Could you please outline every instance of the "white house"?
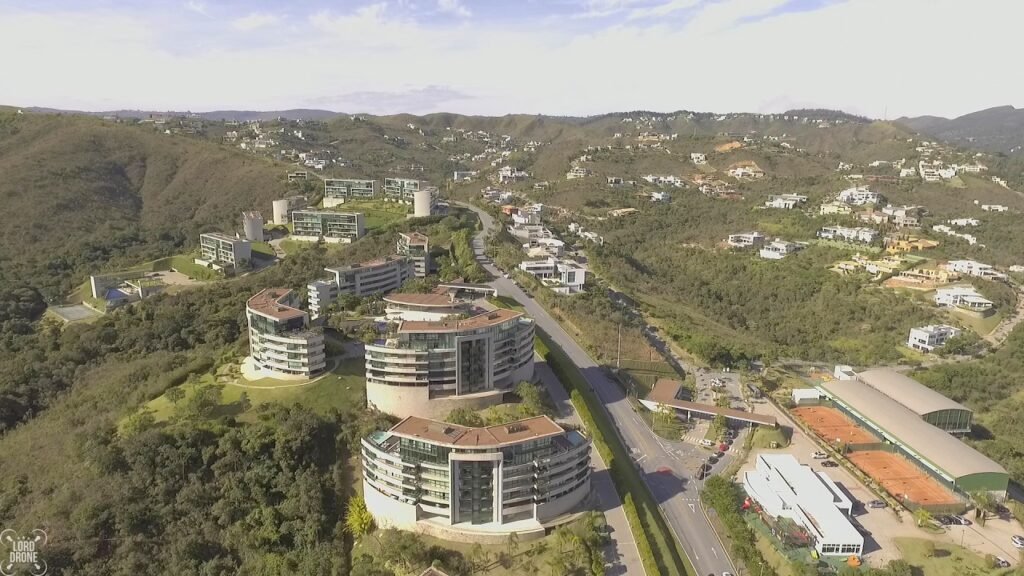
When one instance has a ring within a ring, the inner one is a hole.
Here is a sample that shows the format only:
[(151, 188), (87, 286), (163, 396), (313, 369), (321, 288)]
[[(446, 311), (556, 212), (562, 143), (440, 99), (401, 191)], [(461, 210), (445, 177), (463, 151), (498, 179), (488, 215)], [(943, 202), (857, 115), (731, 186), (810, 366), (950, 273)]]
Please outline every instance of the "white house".
[(913, 167), (909, 167), (905, 168), (901, 168), (899, 176), (901, 178), (911, 178), (917, 176), (917, 170)]
[(954, 286), (946, 288), (938, 288), (934, 296), (936, 305), (948, 307), (957, 307), (977, 311), (985, 311), (991, 309), (995, 304), (991, 301), (986, 299), (982, 296), (971, 286)]
[(586, 168), (578, 167), (573, 167), (566, 175), (566, 179), (568, 180), (585, 178), (591, 174), (591, 170)]
[(861, 227), (828, 226), (822, 228), (817, 234), (819, 238), (849, 242), (853, 242), (869, 244), (873, 242), (878, 238), (878, 231), (869, 228)]
[(700, 153), (691, 153), (690, 156), (692, 162), (696, 165), (703, 165), (707, 164), (706, 154)]
[(951, 236), (960, 238), (966, 241), (971, 245), (975, 245), (977, 242), (977, 238), (971, 234), (961, 233), (954, 230), (948, 226), (943, 224), (933, 225), (931, 230)]
[(557, 293), (566, 294), (582, 293), (586, 278), (586, 269), (572, 261), (549, 257), (541, 260), (525, 260), (519, 264), (520, 269), (539, 278), (547, 286)]
[(728, 237), (727, 242), (730, 246), (739, 248), (758, 247), (764, 245), (766, 239), (764, 235), (759, 232), (753, 231), (751, 232), (732, 234)]
[(791, 209), (807, 201), (807, 197), (805, 196), (793, 194), (782, 194), (784, 195), (772, 196), (765, 204), (765, 208)]
[(754, 469), (743, 473), (743, 487), (749, 497), (756, 502), (766, 516), (773, 518), (788, 518), (804, 530), (818, 553), (825, 556), (859, 556), (863, 553), (864, 538), (851, 522), (853, 503), (827, 474), (799, 463), (791, 454), (758, 454)]
[(780, 239), (777, 239), (762, 247), (759, 252), (760, 257), (765, 259), (778, 260), (783, 258), (790, 254), (797, 252), (803, 249), (804, 245), (785, 241)]
[(671, 196), (668, 192), (658, 191), (654, 191), (650, 193), (651, 201), (660, 202), (667, 202), (671, 200)]
[(503, 183), (514, 182), (526, 179), (529, 175), (528, 173), (517, 168), (505, 165), (499, 170), (497, 175), (499, 182)]
[(945, 325), (928, 325), (923, 327), (911, 328), (907, 344), (909, 347), (919, 351), (930, 352), (945, 345), (948, 340), (962, 334), (962, 330), (953, 326)]
[(838, 201), (853, 205), (877, 204), (881, 202), (882, 196), (878, 193), (872, 191), (865, 186), (859, 186), (846, 189), (840, 192), (837, 198)]
[(990, 265), (971, 260), (953, 260), (948, 262), (943, 266), (949, 271), (976, 277), (994, 280), (1001, 280), (1006, 278), (1006, 275), (997, 271)]
[(1000, 205), (981, 205), (981, 209), (985, 211), (994, 212), (1005, 212), (1009, 210), (1008, 206)]
[(978, 227), (981, 223), (978, 219), (972, 218), (960, 218), (958, 219), (953, 219), (946, 221), (950, 224), (957, 226), (966, 227), (968, 226), (973, 227)]

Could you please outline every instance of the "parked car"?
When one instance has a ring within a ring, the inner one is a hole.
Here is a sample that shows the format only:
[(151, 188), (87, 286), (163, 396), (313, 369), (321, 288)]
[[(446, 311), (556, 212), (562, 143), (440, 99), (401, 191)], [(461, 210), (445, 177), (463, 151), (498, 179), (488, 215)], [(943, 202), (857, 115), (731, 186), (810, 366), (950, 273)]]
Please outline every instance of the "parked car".
[(870, 508), (877, 509), (887, 508), (887, 504), (883, 501), (879, 500), (872, 500), (866, 505)]
[(821, 462), (821, 466), (823, 467), (830, 468), (838, 467), (837, 463), (831, 460), (825, 460)]
[(811, 455), (813, 459), (825, 459), (828, 457), (826, 453), (821, 451), (814, 451)]
[(947, 515), (939, 515), (934, 517), (934, 518), (940, 525), (944, 526), (948, 526), (953, 524), (954, 522), (951, 516)]
[(1024, 536), (1016, 535), (1011, 536), (1011, 541), (1014, 547), (1020, 549), (1024, 549)]
[(1007, 568), (1011, 566), (1009, 561), (1001, 557), (995, 557), (995, 563), (997, 568)]
[(724, 452), (720, 451), (716, 453), (715, 452), (715, 456), (718, 458), (722, 458), (724, 456)]
[(704, 439), (700, 441), (700, 445), (703, 446), (708, 447), (712, 447), (715, 443), (711, 440), (707, 439)]
[(971, 520), (959, 515), (955, 515), (950, 517), (952, 518), (954, 524), (965, 526), (969, 526), (973, 524)]
[(728, 450), (729, 448), (729, 444), (723, 443), (722, 443), (718, 445), (719, 452), (724, 452)]

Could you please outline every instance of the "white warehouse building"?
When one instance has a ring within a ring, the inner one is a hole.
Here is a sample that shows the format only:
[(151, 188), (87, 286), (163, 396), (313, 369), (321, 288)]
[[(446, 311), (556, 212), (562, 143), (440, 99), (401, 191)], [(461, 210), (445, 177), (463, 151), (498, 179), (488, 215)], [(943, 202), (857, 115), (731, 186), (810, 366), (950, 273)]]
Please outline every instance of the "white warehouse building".
[(805, 530), (819, 554), (831, 556), (860, 556), (863, 552), (864, 538), (849, 520), (853, 505), (850, 500), (828, 475), (823, 472), (816, 472), (808, 466), (802, 465), (792, 456), (787, 454), (758, 454), (755, 469), (743, 473), (743, 486), (748, 495), (758, 504), (764, 514), (773, 518), (783, 517), (793, 521)]

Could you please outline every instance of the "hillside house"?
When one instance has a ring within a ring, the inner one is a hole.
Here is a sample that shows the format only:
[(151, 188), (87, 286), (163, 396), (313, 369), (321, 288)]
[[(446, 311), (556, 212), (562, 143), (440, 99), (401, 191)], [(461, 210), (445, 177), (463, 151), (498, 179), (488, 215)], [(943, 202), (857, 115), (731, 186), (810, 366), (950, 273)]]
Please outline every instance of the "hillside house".
[(977, 239), (974, 235), (958, 232), (946, 225), (940, 224), (938, 225), (933, 225), (932, 230), (946, 235), (960, 238), (969, 243), (967, 244), (973, 245), (977, 244)]
[(851, 205), (858, 206), (869, 204), (877, 204), (882, 201), (883, 196), (876, 192), (872, 191), (865, 186), (858, 186), (846, 189), (840, 192), (837, 198), (838, 201)]
[(732, 234), (728, 237), (727, 242), (729, 246), (739, 248), (761, 247), (766, 242), (766, 237), (759, 232), (753, 231), (742, 233)]
[(913, 349), (925, 352), (931, 352), (945, 345), (948, 340), (961, 335), (963, 331), (958, 328), (948, 325), (929, 325), (910, 329), (907, 346)]
[(765, 208), (788, 209), (792, 209), (801, 204), (806, 203), (808, 197), (794, 194), (782, 194), (784, 195), (772, 196), (765, 204)]
[(966, 275), (992, 280), (1004, 280), (1007, 278), (1005, 274), (997, 271), (990, 265), (971, 260), (954, 260), (945, 263), (944, 268), (950, 271)]
[(557, 293), (569, 295), (582, 292), (584, 287), (587, 273), (586, 269), (573, 261), (550, 257), (545, 259), (535, 260), (525, 260), (518, 265), (521, 270), (538, 278), (549, 288)]
[(923, 284), (946, 284), (960, 280), (960, 275), (954, 272), (939, 268), (917, 268), (899, 272), (898, 277), (901, 281)]
[(850, 205), (841, 202), (835, 201), (827, 203), (821, 205), (819, 211), (820, 215), (851, 215), (853, 210)]
[(884, 243), (887, 251), (891, 253), (912, 252), (934, 248), (940, 245), (938, 241), (920, 238), (915, 236), (908, 236), (902, 237), (893, 236), (885, 238)]
[(586, 168), (576, 166), (572, 168), (566, 175), (567, 180), (579, 179), (587, 177), (591, 175), (591, 170)]
[(1005, 212), (1009, 210), (1008, 206), (1000, 205), (990, 205), (986, 204), (980, 206), (982, 210), (992, 212)]
[(702, 153), (691, 153), (690, 158), (693, 164), (698, 165), (706, 165), (707, 163), (706, 155)]
[(778, 260), (801, 250), (805, 247), (803, 244), (794, 243), (778, 239), (775, 240), (761, 248), (758, 255), (763, 259)]
[(958, 219), (952, 219), (947, 221), (947, 223), (953, 225), (963, 227), (978, 227), (981, 223), (978, 219), (972, 218), (960, 218)]
[(878, 232), (873, 229), (862, 227), (826, 226), (821, 229), (817, 234), (819, 238), (844, 242), (871, 244), (878, 238)]
[(994, 303), (980, 295), (972, 286), (955, 286), (951, 287), (937, 289), (934, 297), (937, 306), (961, 308), (977, 312), (986, 312), (993, 309)]
[(765, 173), (754, 161), (744, 161), (732, 164), (727, 171), (728, 175), (738, 179), (758, 179), (764, 177)]

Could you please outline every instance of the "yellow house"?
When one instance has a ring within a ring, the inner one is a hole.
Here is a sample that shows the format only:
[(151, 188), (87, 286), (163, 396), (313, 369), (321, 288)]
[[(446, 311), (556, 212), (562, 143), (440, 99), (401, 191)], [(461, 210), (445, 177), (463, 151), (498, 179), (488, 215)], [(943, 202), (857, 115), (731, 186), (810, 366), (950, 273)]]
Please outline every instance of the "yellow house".
[(924, 239), (912, 236), (902, 238), (896, 237), (886, 237), (885, 242), (886, 250), (891, 253), (910, 252), (919, 251), (934, 248), (940, 245), (940, 242), (934, 240)]

